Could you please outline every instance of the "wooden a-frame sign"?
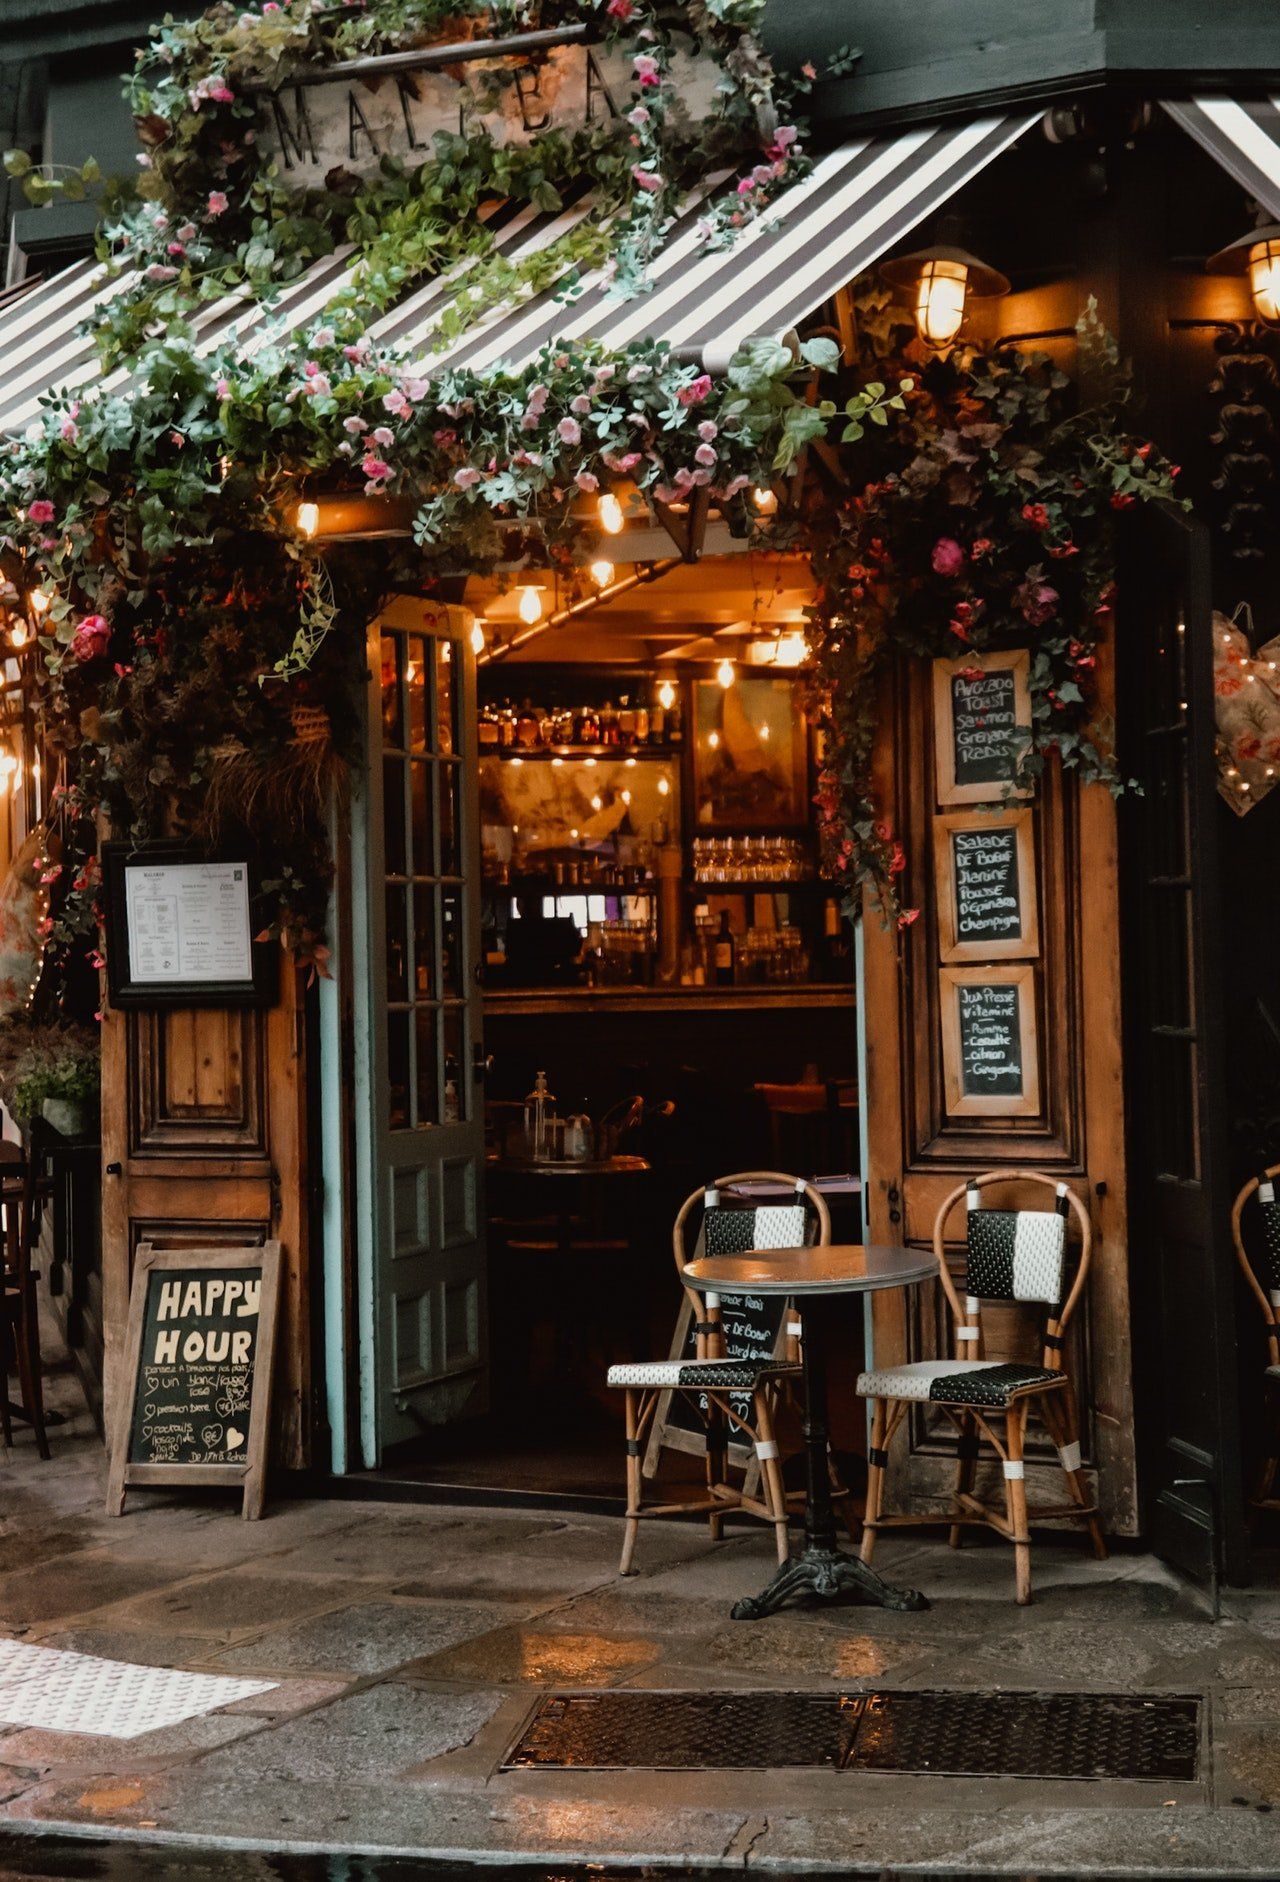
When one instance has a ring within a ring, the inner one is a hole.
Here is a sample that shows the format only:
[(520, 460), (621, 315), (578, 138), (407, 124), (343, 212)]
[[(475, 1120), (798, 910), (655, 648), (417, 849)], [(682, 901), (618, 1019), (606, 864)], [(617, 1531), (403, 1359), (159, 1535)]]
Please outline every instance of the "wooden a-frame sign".
[(280, 1265), (280, 1243), (271, 1241), (261, 1245), (158, 1248), (147, 1242), (138, 1247), (133, 1274), (127, 1335), (124, 1389), (114, 1415), (106, 1513), (122, 1515), (127, 1487), (221, 1484), (243, 1487), (243, 1518), (259, 1518), (263, 1504)]

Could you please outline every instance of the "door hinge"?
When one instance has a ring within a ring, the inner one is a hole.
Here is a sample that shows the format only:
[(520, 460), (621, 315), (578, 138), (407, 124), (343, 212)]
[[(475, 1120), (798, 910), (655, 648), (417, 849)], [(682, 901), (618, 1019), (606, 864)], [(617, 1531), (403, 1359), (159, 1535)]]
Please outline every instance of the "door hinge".
[(270, 1221), (273, 1227), (278, 1225), (281, 1216), (282, 1200), (282, 1187), (279, 1171), (272, 1165), (269, 1176), (269, 1193)]

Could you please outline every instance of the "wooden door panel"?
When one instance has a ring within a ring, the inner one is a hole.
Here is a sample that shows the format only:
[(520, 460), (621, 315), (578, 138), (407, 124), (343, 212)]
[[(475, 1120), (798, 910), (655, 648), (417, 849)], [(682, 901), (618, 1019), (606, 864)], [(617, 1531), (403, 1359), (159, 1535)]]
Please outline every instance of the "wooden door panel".
[(266, 1084), (264, 1015), (253, 1009), (191, 1010), (138, 1013), (130, 1028), (128, 1076), (133, 1099), (130, 1156), (219, 1153), (260, 1159), (266, 1156), (264, 1095)]

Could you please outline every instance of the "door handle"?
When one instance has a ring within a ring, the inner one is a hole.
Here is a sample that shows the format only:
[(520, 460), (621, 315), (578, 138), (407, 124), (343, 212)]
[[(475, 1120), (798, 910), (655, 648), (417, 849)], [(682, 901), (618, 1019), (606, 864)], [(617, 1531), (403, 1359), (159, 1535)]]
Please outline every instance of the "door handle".
[(472, 1062), (473, 1076), (477, 1082), (483, 1082), (493, 1069), (494, 1058), (492, 1054), (486, 1054), (481, 1046), (474, 1045), (472, 1055)]
[(111, 1176), (120, 1176), (122, 1173), (122, 1163), (118, 1161), (114, 1161), (106, 1164), (104, 1168), (104, 1173)]

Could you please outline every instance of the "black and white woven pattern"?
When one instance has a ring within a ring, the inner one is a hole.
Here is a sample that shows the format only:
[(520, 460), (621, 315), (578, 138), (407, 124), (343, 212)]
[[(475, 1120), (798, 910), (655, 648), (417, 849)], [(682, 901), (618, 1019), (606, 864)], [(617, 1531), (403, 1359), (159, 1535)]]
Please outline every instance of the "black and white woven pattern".
[(805, 1245), (811, 1238), (807, 1231), (807, 1212), (802, 1201), (792, 1204), (772, 1204), (753, 1207), (709, 1206), (705, 1211), (702, 1234), (703, 1250), (708, 1257), (741, 1254), (756, 1249), (785, 1248)]
[(912, 1362), (899, 1366), (866, 1371), (858, 1376), (856, 1390), (861, 1397), (998, 1408), (1005, 1408), (1014, 1392), (1060, 1380), (1064, 1375), (1035, 1365), (994, 1361), (961, 1361), (942, 1359)]
[(967, 1218), (966, 1292), (978, 1298), (1003, 1299), (1054, 1304), (1061, 1299), (1065, 1251), (1065, 1217), (1057, 1212), (991, 1210), (970, 1206)]
[(614, 1387), (729, 1388), (751, 1391), (763, 1376), (783, 1372), (795, 1372), (800, 1369), (782, 1361), (728, 1358), (719, 1360), (684, 1361), (676, 1360), (614, 1364), (608, 1368), (607, 1384)]
[(1276, 1200), (1274, 1180), (1265, 1179), (1259, 1183), (1258, 1196), (1264, 1231), (1264, 1245), (1267, 1263), (1268, 1283), (1271, 1290), (1280, 1290), (1280, 1201)]

